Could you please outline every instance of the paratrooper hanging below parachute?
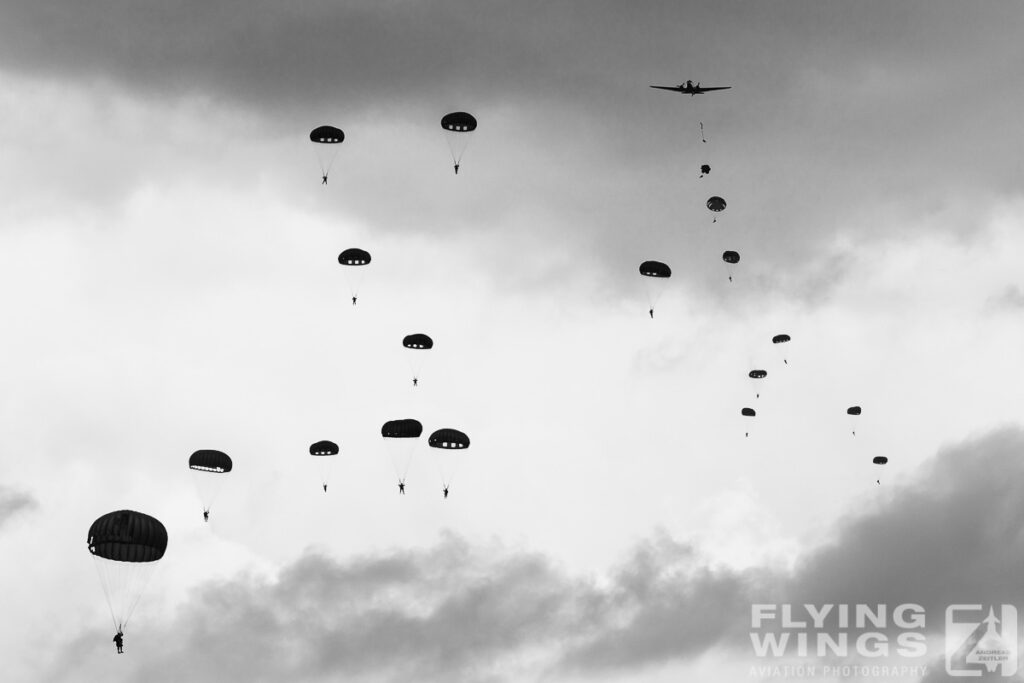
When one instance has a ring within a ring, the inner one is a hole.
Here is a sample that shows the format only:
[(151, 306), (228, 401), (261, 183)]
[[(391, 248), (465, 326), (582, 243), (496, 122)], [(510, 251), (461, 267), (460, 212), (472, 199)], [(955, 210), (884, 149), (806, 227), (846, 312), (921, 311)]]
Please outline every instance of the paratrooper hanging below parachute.
[(654, 316), (654, 307), (658, 300), (664, 292), (664, 287), (659, 283), (671, 277), (671, 268), (666, 264), (662, 262), (649, 260), (641, 263), (639, 267), (639, 271), (641, 275), (647, 278), (653, 278), (648, 284), (647, 290), (649, 307), (649, 314), (652, 320)]
[[(786, 334), (780, 334), (773, 336), (772, 341), (773, 345), (778, 345), (787, 343), (791, 341), (790, 335)], [(788, 360), (784, 354), (783, 360), (784, 364), (788, 364)]]
[(146, 587), (158, 561), (164, 556), (168, 541), (167, 530), (159, 520), (146, 514), (130, 510), (120, 510), (103, 515), (95, 520), (88, 530), (87, 541), (89, 551), (93, 556), (99, 577), (117, 634), (114, 639), (118, 652), (122, 652), (124, 632), (131, 616)]
[(473, 115), (466, 112), (452, 112), (444, 116), (441, 120), (441, 127), (446, 132), (446, 136), (453, 162), (455, 175), (457, 175), (461, 164), (461, 159), (470, 141), (470, 134), (477, 129), (477, 120)]
[[(716, 196), (712, 196), (707, 200), (706, 205), (709, 210), (716, 214), (724, 211), (727, 205), (726, 201), (722, 197)], [(717, 217), (714, 217), (713, 223), (717, 223)]]
[[(756, 416), (756, 412), (753, 408), (745, 407), (741, 411), (741, 415), (745, 417), (750, 417), (752, 418)], [(745, 437), (749, 437), (749, 430), (745, 432)]]
[(341, 252), (338, 257), (339, 264), (346, 266), (345, 270), (347, 279), (351, 290), (352, 305), (356, 305), (364, 274), (364, 267), (370, 264), (372, 259), (370, 253), (360, 248), (348, 248)]
[(329, 172), (338, 152), (338, 145), (344, 141), (345, 135), (342, 130), (333, 126), (323, 125), (312, 130), (309, 135), (310, 141), (316, 145), (315, 149), (321, 170), (323, 186), (327, 184)]

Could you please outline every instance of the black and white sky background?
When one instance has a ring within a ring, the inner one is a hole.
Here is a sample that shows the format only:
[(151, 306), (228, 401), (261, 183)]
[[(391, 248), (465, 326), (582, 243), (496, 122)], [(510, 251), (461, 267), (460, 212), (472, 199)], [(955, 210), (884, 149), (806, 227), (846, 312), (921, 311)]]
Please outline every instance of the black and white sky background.
[[(918, 603), (929, 608), (930, 637), (940, 638), (944, 605), (975, 601), (1018, 603), (1024, 592), (1024, 431), (1024, 254), (1021, 123), (1024, 10), (1018, 2), (548, 2), (4, 0), (0, 15), (0, 547), (3, 681), (734, 681), (748, 678), (752, 601)], [(161, 518), (171, 535), (167, 554), (134, 617), (123, 657), (114, 656), (106, 607), (84, 541), (93, 518), (126, 507)], [(465, 430), (474, 441), (445, 502), (425, 443), (416, 453), (407, 497), (399, 498), (379, 435), (381, 422), (402, 416)], [(197, 448), (223, 449), (236, 463), (206, 526), (185, 462)], [(455, 177), (438, 120), (447, 111), (471, 110), (481, 123)], [(322, 187), (307, 131), (328, 122), (347, 132), (327, 187)], [(667, 261), (675, 271), (652, 322), (637, 265), (646, 258)], [(351, 245), (371, 250), (374, 259), (354, 308), (336, 255)], [(426, 331), (437, 343), (414, 391), (399, 340)], [(343, 448), (325, 496), (306, 448), (324, 438)], [(734, 89), (694, 99), (648, 89), (689, 79)], [(786, 368), (769, 340), (778, 331), (794, 336)], [(718, 258), (724, 248), (743, 254), (731, 285)], [(730, 202), (715, 226), (703, 202), (714, 193)], [(755, 400), (745, 372), (767, 367), (763, 396)], [(854, 438), (844, 410), (865, 407)], [(739, 409), (759, 408), (749, 439)], [(873, 455), (890, 457), (878, 487)]]

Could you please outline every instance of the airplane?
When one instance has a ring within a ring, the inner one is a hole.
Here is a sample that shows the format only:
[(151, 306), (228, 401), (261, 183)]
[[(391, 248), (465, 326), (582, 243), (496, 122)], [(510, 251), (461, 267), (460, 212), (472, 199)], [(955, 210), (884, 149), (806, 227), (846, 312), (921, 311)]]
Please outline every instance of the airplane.
[(731, 89), (731, 86), (717, 87), (702, 87), (699, 82), (695, 85), (690, 79), (687, 82), (678, 86), (666, 86), (650, 85), (651, 88), (661, 89), (690, 95), (703, 94), (707, 92), (720, 90)]

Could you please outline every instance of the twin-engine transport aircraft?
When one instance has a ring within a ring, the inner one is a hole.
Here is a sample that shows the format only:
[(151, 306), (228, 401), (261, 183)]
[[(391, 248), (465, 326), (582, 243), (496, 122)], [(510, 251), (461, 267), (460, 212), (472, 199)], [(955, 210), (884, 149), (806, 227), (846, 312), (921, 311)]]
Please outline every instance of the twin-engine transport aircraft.
[(668, 86), (650, 85), (651, 88), (661, 89), (690, 95), (703, 94), (707, 92), (720, 90), (731, 89), (731, 86), (717, 87), (702, 87), (699, 82), (695, 85), (692, 80), (688, 80), (687, 82), (678, 86)]

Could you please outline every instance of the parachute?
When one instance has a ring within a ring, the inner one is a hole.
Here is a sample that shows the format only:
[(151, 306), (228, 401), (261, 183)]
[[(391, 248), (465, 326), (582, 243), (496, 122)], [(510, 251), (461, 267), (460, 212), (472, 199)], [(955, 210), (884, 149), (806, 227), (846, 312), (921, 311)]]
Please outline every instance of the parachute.
[[(707, 208), (714, 213), (718, 213), (722, 211), (726, 208), (726, 202), (723, 198), (716, 196), (712, 196), (706, 201)], [(713, 222), (717, 222), (717, 217), (714, 217)]]
[(351, 293), (351, 295), (354, 305), (358, 296), (362, 283), (365, 272), (364, 266), (368, 265), (371, 261), (371, 257), (370, 253), (362, 249), (356, 248), (348, 248), (341, 252), (338, 257), (338, 262), (343, 266), (348, 266), (344, 269)]
[(755, 398), (759, 398), (761, 387), (761, 382), (760, 381), (767, 377), (767, 372), (762, 369), (754, 369), (748, 372), (748, 376), (751, 380), (751, 382), (756, 394)]
[(197, 450), (189, 457), (189, 468), (193, 473), (193, 477), (204, 511), (204, 517), (208, 516), (212, 505), (224, 483), (224, 475), (232, 471), (233, 464), (231, 458), (226, 454), (217, 450)]
[(711, 170), (710, 165), (706, 164), (702, 164), (700, 167), (700, 178), (710, 174)]
[(786, 348), (779, 345), (785, 344), (791, 341), (790, 335), (786, 334), (778, 334), (772, 337), (772, 344), (778, 347), (784, 364), (788, 364)]
[(428, 437), (428, 445), (434, 450), (443, 486), (446, 490), (450, 485), (461, 458), (462, 451), (466, 450), (470, 444), (469, 437), (464, 433), (456, 429), (448, 428), (443, 428), (435, 431)]
[(880, 465), (884, 465), (888, 463), (888, 458), (885, 456), (875, 456), (872, 460), (873, 464)]
[(653, 318), (653, 310), (664, 293), (667, 287), (667, 281), (671, 276), (671, 268), (666, 264), (659, 261), (645, 261), (640, 264), (639, 269), (640, 274), (645, 277), (645, 284), (649, 308)]
[(324, 440), (311, 444), (309, 448), (309, 454), (314, 457), (318, 468), (324, 492), (326, 493), (331, 466), (334, 460), (333, 456), (338, 455), (340, 451), (339, 447), (335, 442)]
[(423, 430), (422, 424), (418, 420), (412, 419), (399, 419), (385, 422), (380, 430), (395, 471), (396, 477), (400, 483), (404, 483), (411, 463), (411, 459)]
[(433, 340), (426, 334), (417, 333), (405, 336), (402, 343), (405, 348), (409, 349), (424, 350), (428, 350), (433, 348)]
[(441, 126), (444, 131), (451, 154), (456, 175), (460, 167), (463, 154), (468, 146), (471, 134), (477, 127), (477, 120), (473, 115), (466, 112), (452, 112), (442, 117)]
[(357, 248), (348, 248), (339, 254), (338, 260), (341, 265), (352, 266), (359, 266), (368, 265), (371, 261), (371, 256), (367, 251)]
[(734, 270), (735, 270), (733, 266), (740, 262), (740, 256), (738, 252), (734, 251), (724, 251), (722, 255), (722, 260), (725, 264), (727, 275), (730, 282), (733, 281)]
[[(741, 409), (741, 415), (745, 417), (750, 417), (752, 418), (756, 416), (756, 412), (753, 408), (745, 407)], [(746, 437), (749, 437), (749, 429), (745, 434)]]
[(327, 177), (337, 155), (338, 147), (345, 139), (344, 131), (333, 126), (324, 125), (313, 129), (309, 135), (310, 142), (314, 143), (317, 157), (319, 163), (324, 184), (326, 184)]
[[(419, 333), (407, 335), (403, 339), (402, 344), (404, 348), (409, 349), (415, 352), (429, 350), (433, 348), (433, 340), (426, 334)], [(408, 356), (409, 363), (413, 378), (413, 383), (415, 387), (418, 383), (418, 377), (422, 368), (425, 359), (425, 355), (420, 353), (416, 353), (412, 356)]]
[(168, 541), (167, 530), (159, 520), (146, 514), (130, 510), (120, 510), (103, 515), (95, 520), (89, 529), (87, 539), (88, 548), (93, 557), (114, 625), (117, 630), (123, 632), (155, 569), (157, 562), (164, 556)]
[(857, 417), (861, 415), (862, 411), (861, 406), (852, 406), (847, 409), (847, 413), (850, 417), (850, 421), (851, 433), (856, 436)]
[(669, 266), (659, 261), (644, 261), (639, 268), (640, 274), (647, 277), (658, 278), (667, 278), (671, 277), (671, 270)]

